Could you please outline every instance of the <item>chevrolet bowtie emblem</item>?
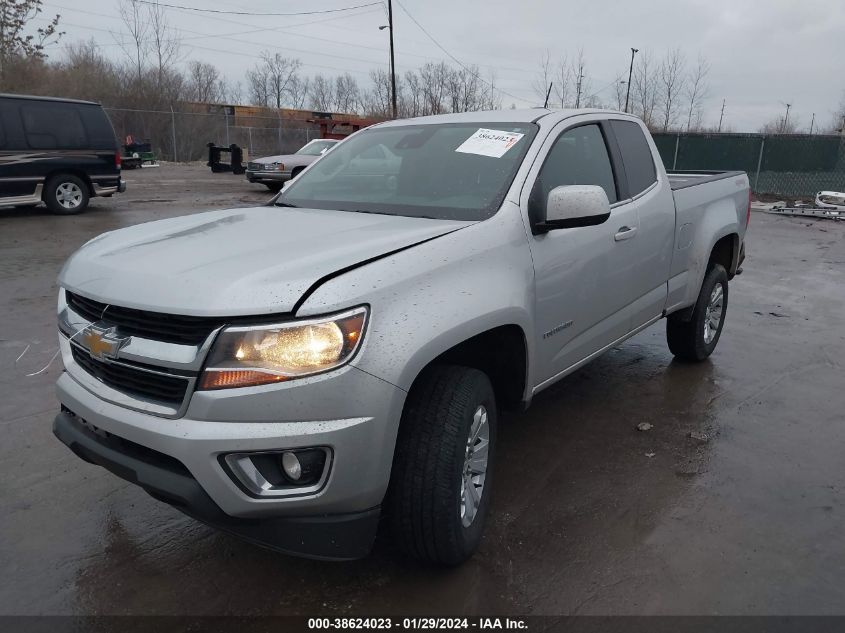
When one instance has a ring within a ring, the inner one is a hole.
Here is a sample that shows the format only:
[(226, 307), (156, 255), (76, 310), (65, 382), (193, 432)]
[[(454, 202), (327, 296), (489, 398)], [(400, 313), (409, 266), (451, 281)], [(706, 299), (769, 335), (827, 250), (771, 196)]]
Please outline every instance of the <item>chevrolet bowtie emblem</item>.
[(82, 336), (83, 345), (87, 348), (91, 357), (97, 359), (116, 358), (120, 348), (130, 340), (130, 337), (121, 337), (116, 334), (116, 328), (110, 328), (106, 329), (93, 326), (89, 326), (84, 332)]

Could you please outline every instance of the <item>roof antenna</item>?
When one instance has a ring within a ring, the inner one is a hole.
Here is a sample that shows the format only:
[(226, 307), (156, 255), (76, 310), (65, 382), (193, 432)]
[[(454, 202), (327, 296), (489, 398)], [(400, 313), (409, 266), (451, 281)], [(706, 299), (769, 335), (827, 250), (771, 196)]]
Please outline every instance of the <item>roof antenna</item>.
[(553, 82), (550, 82), (548, 90), (546, 96), (543, 108), (548, 108), (548, 104), (553, 84)]

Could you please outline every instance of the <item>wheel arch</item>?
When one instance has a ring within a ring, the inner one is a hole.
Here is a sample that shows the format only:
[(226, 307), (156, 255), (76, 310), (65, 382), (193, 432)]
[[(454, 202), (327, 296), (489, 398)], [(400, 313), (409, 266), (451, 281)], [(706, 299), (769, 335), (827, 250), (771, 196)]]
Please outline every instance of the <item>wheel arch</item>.
[(453, 345), (419, 367), (411, 383), (411, 390), (421, 375), (430, 367), (438, 365), (455, 365), (473, 368), (485, 373), (492, 383), (497, 402), (502, 408), (511, 410), (523, 408), (526, 404), (526, 394), (528, 374), (528, 346), (524, 328), (514, 323), (510, 323), (485, 330)]
[(52, 178), (63, 175), (72, 175), (81, 179), (86, 186), (89, 197), (95, 197), (92, 182), (88, 174), (84, 170), (77, 168), (65, 168), (57, 168), (52, 170), (45, 175), (44, 182), (45, 187), (42, 193), (42, 201), (47, 192), (47, 188), (46, 186)]

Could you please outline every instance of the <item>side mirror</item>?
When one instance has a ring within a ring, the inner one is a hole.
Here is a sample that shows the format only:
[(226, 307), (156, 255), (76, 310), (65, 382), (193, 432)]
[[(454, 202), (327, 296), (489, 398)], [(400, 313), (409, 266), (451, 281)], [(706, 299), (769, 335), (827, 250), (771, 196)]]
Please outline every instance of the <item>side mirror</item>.
[(541, 232), (546, 232), (557, 229), (582, 227), (598, 225), (604, 223), (610, 216), (610, 203), (605, 191), (602, 187), (591, 185), (571, 185), (556, 187), (549, 192), (546, 205), (546, 220), (537, 223), (537, 229)]

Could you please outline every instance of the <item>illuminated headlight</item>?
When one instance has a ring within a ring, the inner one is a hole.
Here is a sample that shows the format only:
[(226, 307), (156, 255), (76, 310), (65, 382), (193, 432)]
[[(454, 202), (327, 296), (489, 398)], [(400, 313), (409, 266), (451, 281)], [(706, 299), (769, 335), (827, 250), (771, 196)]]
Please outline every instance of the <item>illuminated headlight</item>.
[(324, 317), (263, 326), (230, 327), (221, 332), (210, 353), (199, 387), (206, 390), (260, 385), (280, 382), (327, 371), (343, 365), (352, 358), (361, 342), (368, 314), (366, 306)]

